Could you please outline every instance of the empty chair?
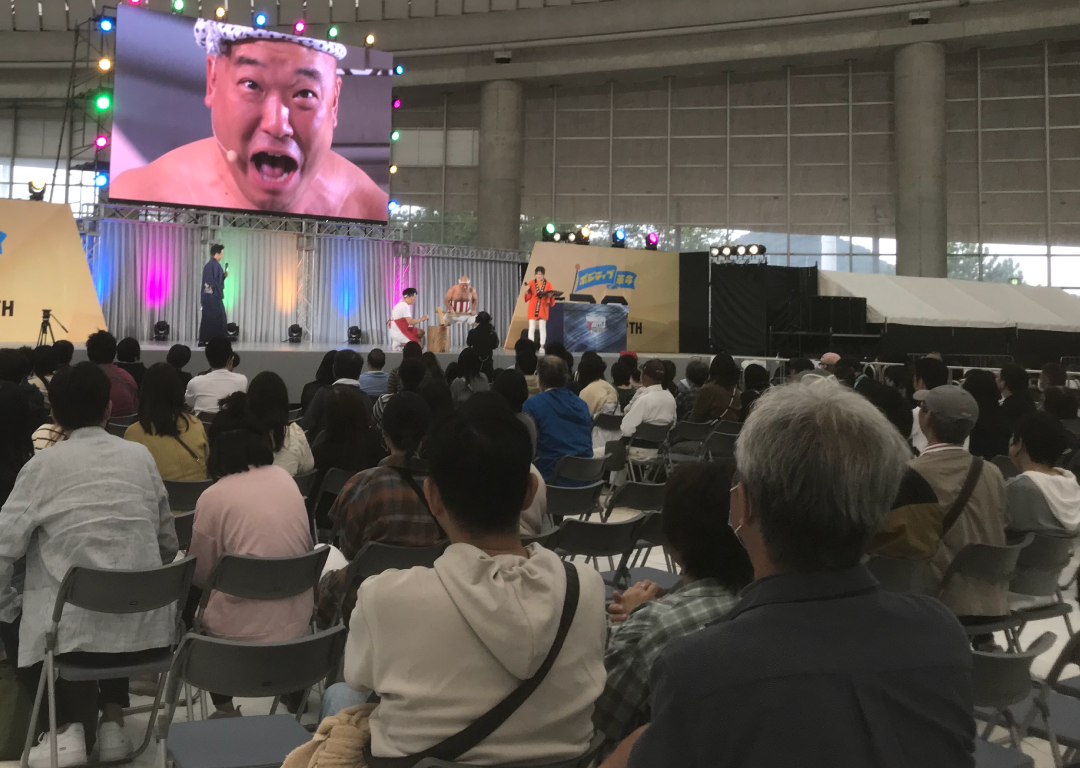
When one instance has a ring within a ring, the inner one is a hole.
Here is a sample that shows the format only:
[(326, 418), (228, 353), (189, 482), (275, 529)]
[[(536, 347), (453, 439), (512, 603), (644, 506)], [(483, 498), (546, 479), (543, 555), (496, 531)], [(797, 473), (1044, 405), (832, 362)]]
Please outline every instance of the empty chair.
[(1009, 585), (1010, 594), (1040, 599), (1046, 604), (1025, 608), (1013, 608), (1012, 614), (1023, 621), (1014, 631), (1018, 634), (1027, 622), (1058, 617), (1063, 618), (1070, 637), (1073, 633), (1070, 618), (1072, 606), (1064, 600), (1059, 582), (1063, 571), (1069, 566), (1076, 543), (1076, 537), (1059, 536), (1036, 532), (1030, 544), (1021, 550), (1016, 565), (1016, 571)]
[(608, 458), (604, 456), (593, 458), (589, 458), (573, 456), (564, 456), (557, 463), (549, 484), (558, 485), (560, 480), (590, 483), (602, 480), (605, 466)]
[(565, 487), (550, 485), (546, 485), (547, 503), (547, 513), (558, 523), (562, 518), (582, 515), (586, 517), (599, 509), (599, 500), (603, 485), (600, 480), (589, 485), (578, 487)]
[(926, 559), (920, 560), (896, 558), (875, 555), (870, 557), (866, 563), (867, 568), (881, 584), (884, 589), (895, 592), (909, 592), (920, 593), (925, 591), (931, 582), (930, 560)]
[(213, 484), (214, 480), (196, 481), (181, 481), (163, 480), (169, 499), (170, 508), (175, 512), (185, 512), (195, 510), (198, 499), (204, 491)]
[(195, 510), (174, 514), (174, 523), (176, 534), (178, 541), (178, 546), (181, 551), (186, 552), (190, 546), (192, 535)]
[(999, 455), (994, 457), (991, 461), (1001, 472), (1004, 479), (1008, 480), (1021, 474), (1019, 469), (1012, 461), (1009, 457)]
[[(40, 676), (30, 721), (36, 723), (46, 688), (49, 698), (50, 739), (54, 756), (57, 728), (56, 715), (55, 680), (57, 676), (70, 681), (91, 681), (130, 677), (134, 675), (161, 675), (159, 684), (143, 741), (133, 754), (115, 762), (126, 762), (141, 754), (149, 744), (156, 712), (160, 704), (165, 676), (173, 660), (173, 648), (162, 648), (142, 653), (142, 660), (137, 663), (125, 662), (98, 666), (74, 662), (56, 654), (61, 622), (65, 606), (69, 604), (85, 611), (113, 614), (143, 613), (174, 605), (181, 610), (186, 603), (195, 566), (195, 558), (185, 558), (159, 568), (136, 570), (115, 570), (76, 566), (69, 569), (59, 589), (53, 611), (51, 626), (46, 635), (44, 670)], [(24, 745), (23, 762), (25, 767), (33, 739), (34, 727), (29, 727)]]
[(643, 512), (658, 511), (662, 509), (665, 493), (665, 485), (661, 483), (647, 483), (630, 481), (616, 488), (609, 498), (603, 517), (604, 522), (609, 519), (613, 510), (620, 507), (627, 508)]
[(249, 716), (180, 723), (172, 723), (182, 683), (201, 689), (213, 689), (233, 697), (278, 697), (300, 690), (307, 691), (314, 684), (337, 672), (342, 656), (346, 638), (344, 627), (338, 626), (322, 632), (290, 641), (261, 644), (219, 639), (190, 634), (183, 639), (170, 673), (167, 695), (167, 713), (159, 722), (158, 733), (165, 752), (177, 768), (236, 768), (278, 766), (292, 750), (310, 740), (311, 734), (293, 718), (285, 715)]
[[(557, 551), (564, 557), (584, 556), (586, 560), (596, 562), (599, 557), (608, 557), (611, 569), (621, 574), (625, 572), (630, 555), (637, 541), (636, 533), (645, 517), (640, 515), (629, 520), (616, 523), (606, 523), (590, 522), (573, 519), (565, 519), (559, 529), (556, 544)], [(616, 557), (620, 558), (618, 567), (613, 563)]]

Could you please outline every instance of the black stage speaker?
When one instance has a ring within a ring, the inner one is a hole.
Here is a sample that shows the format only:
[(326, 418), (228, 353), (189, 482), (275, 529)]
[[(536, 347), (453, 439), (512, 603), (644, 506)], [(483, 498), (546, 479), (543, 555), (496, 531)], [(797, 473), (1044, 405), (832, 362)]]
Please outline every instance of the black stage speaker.
[(710, 349), (710, 313), (709, 309), (710, 275), (710, 256), (708, 252), (680, 253), (679, 268), (679, 352), (684, 353), (708, 353)]

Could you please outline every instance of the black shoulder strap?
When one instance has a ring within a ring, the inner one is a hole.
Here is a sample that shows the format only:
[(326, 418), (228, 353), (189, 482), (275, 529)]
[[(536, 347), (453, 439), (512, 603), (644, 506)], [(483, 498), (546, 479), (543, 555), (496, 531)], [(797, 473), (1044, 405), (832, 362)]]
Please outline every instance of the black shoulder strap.
[(943, 519), (941, 536), (944, 537), (954, 525), (967, 505), (971, 497), (983, 470), (984, 460), (977, 456), (972, 456), (973, 460), (959, 494)]
[(511, 693), (487, 712), (463, 730), (421, 753), (404, 757), (376, 757), (371, 754), (370, 743), (363, 748), (367, 768), (410, 768), (425, 758), (433, 758), (448, 761), (454, 761), (481, 743), (510, 718), (538, 687), (553, 667), (567, 636), (577, 610), (580, 588), (576, 566), (563, 562), (566, 573), (566, 591), (557, 634), (547, 656), (535, 674), (523, 682)]

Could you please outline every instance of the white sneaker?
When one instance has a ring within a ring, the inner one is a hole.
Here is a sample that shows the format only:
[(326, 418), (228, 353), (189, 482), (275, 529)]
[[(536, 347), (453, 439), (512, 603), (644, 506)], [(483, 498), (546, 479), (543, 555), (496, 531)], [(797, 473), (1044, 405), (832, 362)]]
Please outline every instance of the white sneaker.
[[(69, 768), (87, 763), (87, 758), (84, 729), (82, 723), (71, 723), (57, 736), (58, 768)], [(46, 731), (39, 739), (38, 743), (30, 749), (28, 757), (28, 764), (30, 768), (51, 768), (51, 748), (49, 735)]]
[(128, 756), (134, 751), (132, 742), (121, 726), (114, 722), (107, 721), (100, 724), (98, 729), (96, 750), (98, 754), (98, 760), (103, 762), (108, 761), (119, 760)]

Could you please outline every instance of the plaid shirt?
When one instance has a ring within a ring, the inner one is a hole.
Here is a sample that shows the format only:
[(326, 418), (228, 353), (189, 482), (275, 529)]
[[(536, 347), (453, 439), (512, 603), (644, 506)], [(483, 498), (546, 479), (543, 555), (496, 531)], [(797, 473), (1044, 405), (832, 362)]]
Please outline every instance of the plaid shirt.
[[(437, 522), (417, 493), (404, 478), (399, 469), (405, 469), (405, 460), (399, 457), (391, 456), (382, 460), (377, 467), (359, 472), (345, 484), (329, 512), (330, 519), (336, 523), (342, 532), (340, 545), (343, 555), (351, 562), (366, 543), (373, 542), (403, 546), (430, 546), (444, 538)], [(340, 605), (344, 590), (346, 569), (326, 575), (319, 591), (317, 609), (320, 619), (329, 621)], [(414, 476), (414, 480), (422, 490), (423, 477)]]
[(738, 601), (738, 595), (723, 587), (714, 578), (706, 578), (680, 586), (663, 598), (645, 603), (635, 609), (626, 621), (612, 630), (605, 656), (605, 664), (608, 674), (606, 687), (594, 706), (594, 726), (615, 742), (627, 737), (635, 728), (649, 721), (649, 678), (653, 663), (671, 640), (699, 630), (727, 614)]

